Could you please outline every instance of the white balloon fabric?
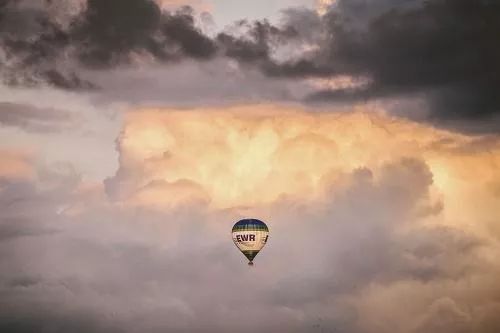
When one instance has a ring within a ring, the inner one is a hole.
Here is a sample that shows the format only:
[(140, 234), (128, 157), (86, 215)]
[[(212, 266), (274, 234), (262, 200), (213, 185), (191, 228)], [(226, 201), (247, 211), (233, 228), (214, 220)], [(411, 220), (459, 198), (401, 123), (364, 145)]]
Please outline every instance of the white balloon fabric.
[(244, 219), (237, 222), (232, 229), (232, 235), (233, 241), (240, 251), (246, 256), (249, 261), (248, 265), (253, 265), (253, 260), (266, 243), (268, 239), (269, 231), (267, 225), (263, 222), (257, 219)]

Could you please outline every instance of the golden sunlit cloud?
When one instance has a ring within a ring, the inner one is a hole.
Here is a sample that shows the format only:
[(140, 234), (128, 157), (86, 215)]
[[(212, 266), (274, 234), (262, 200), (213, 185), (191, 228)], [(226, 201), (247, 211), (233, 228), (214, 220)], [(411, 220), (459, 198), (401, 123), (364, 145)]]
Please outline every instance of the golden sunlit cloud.
[(422, 124), (390, 116), (379, 110), (361, 108), (346, 113), (314, 112), (296, 107), (268, 105), (256, 105), (215, 109), (157, 109), (137, 110), (127, 114), (123, 130), (118, 140), (120, 156), (120, 168), (116, 176), (107, 181), (109, 186), (119, 199), (137, 204), (170, 207), (193, 201), (206, 203), (215, 208), (263, 205), (284, 198), (312, 201), (321, 199), (330, 188), (355, 169), (365, 167), (376, 172), (383, 164), (403, 158), (416, 158), (426, 162), (433, 175), (432, 196), (444, 202), (444, 213), (448, 220), (470, 221), (478, 216), (491, 217), (500, 205), (498, 191), (500, 180), (500, 144), (497, 139), (472, 137), (441, 130)]
[(316, 10), (318, 14), (323, 15), (327, 12), (329, 7), (337, 1), (335, 0), (317, 0), (316, 3)]
[(307, 80), (308, 84), (317, 89), (329, 89), (333, 90), (340, 89), (360, 89), (367, 86), (370, 82), (369, 78), (360, 77), (355, 77), (349, 76), (342, 75), (329, 78), (321, 78), (309, 79)]

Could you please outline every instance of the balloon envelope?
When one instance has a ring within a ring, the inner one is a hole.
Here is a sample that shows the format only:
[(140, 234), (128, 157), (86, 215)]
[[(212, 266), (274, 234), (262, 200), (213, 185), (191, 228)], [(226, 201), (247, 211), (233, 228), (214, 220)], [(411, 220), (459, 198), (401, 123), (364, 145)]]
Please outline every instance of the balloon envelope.
[(244, 219), (237, 222), (232, 229), (232, 235), (233, 241), (240, 251), (246, 256), (249, 262), (251, 266), (255, 257), (267, 242), (269, 231), (267, 225), (263, 222), (257, 219)]

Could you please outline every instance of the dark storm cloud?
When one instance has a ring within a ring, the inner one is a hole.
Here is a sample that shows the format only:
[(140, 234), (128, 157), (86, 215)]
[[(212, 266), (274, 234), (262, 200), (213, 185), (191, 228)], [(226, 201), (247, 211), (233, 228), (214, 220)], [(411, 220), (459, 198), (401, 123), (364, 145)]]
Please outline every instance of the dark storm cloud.
[(274, 25), (265, 20), (250, 23), (244, 20), (235, 24), (232, 31), (222, 32), (216, 38), (224, 55), (238, 61), (243, 64), (249, 64), (255, 66), (268, 76), (274, 77), (291, 78), (309, 76), (328, 76), (336, 72), (331, 68), (319, 63), (314, 59), (301, 57), (295, 58), (290, 61), (280, 62), (275, 59), (275, 50), (287, 45), (290, 50), (301, 48), (305, 42), (319, 42), (319, 35), (322, 28), (322, 22), (316, 13), (306, 9), (297, 8), (284, 10), (286, 21), (280, 26)]
[(192, 11), (188, 6), (173, 13), (163, 12), (153, 0), (89, 0), (85, 12), (76, 24), (74, 38), (83, 43), (80, 57), (84, 64), (91, 66), (108, 66), (129, 61), (133, 52), (145, 52), (160, 61), (174, 60), (183, 57), (190, 57), (198, 59), (207, 59), (213, 56), (216, 50), (214, 42), (203, 34), (195, 25)]
[(6, 0), (0, 8), (0, 45), (3, 51), (0, 57), (0, 67), (2, 74), (1, 78), (4, 83), (10, 85), (33, 86), (43, 82), (64, 89), (88, 89), (94, 87), (91, 83), (79, 77), (69, 65), (65, 48), (69, 46), (71, 37), (69, 31), (56, 21), (49, 6), (52, 2), (39, 0), (35, 1), (18, 1)]
[(104, 68), (130, 63), (134, 57), (151, 57), (157, 61), (179, 60), (184, 58), (209, 59), (215, 54), (216, 44), (195, 26), (192, 10), (187, 6), (173, 13), (162, 11), (153, 0), (88, 0), (84, 10), (76, 15), (71, 16), (69, 10), (61, 15), (68, 21), (63, 25), (55, 14), (55, 3), (64, 9), (61, 1), (12, 1), (4, 0), (0, 5), (0, 43), (3, 49), (0, 59), (0, 66), (4, 83), (11, 85), (36, 85), (42, 82), (64, 89), (91, 89), (96, 87), (78, 73), (78, 67)]
[[(321, 17), (313, 11), (305, 9), (289, 9), (284, 11), (285, 17), (283, 24), (279, 28), (264, 21), (251, 24), (243, 22), (239, 25), (247, 28), (245, 33), (224, 32), (218, 35), (217, 40), (226, 56), (258, 68), (269, 77), (285, 79), (310, 78), (331, 78), (337, 76), (347, 76), (367, 80), (365, 85), (344, 88), (328, 88), (312, 93), (306, 98), (306, 102), (325, 102), (352, 103), (377, 99), (420, 100), (425, 102), (419, 106), (420, 117), (411, 114), (412, 102), (402, 102), (391, 110), (397, 114), (468, 132), (497, 132), (500, 128), (500, 98), (498, 92), (500, 73), (500, 2), (484, 0), (411, 0), (405, 1), (383, 0), (376, 1), (354, 0), (338, 0), (326, 15)], [(291, 53), (301, 49), (305, 50), (284, 59), (280, 58), (279, 51)]]
[(274, 44), (279, 44), (283, 39), (288, 40), (295, 37), (296, 33), (293, 27), (289, 26), (282, 29), (275, 26), (266, 21), (258, 21), (251, 23), (244, 20), (236, 23), (234, 28), (245, 30), (244, 35), (237, 37), (229, 33), (220, 33), (217, 37), (218, 42), (223, 46), (225, 55), (245, 63), (255, 63), (268, 62), (270, 57), (271, 50)]
[(30, 105), (5, 102), (0, 102), (0, 125), (17, 127), (27, 131), (42, 132), (63, 130), (75, 125), (76, 119), (74, 115), (66, 111), (47, 108), (40, 108)]
[[(367, 84), (346, 88), (328, 88), (310, 93), (304, 87), (305, 102), (352, 103), (371, 100), (397, 100), (390, 111), (396, 114), (467, 132), (499, 132), (500, 100), (498, 91), (500, 72), (500, 49), (498, 41), (500, 30), (500, 5), (497, 1), (479, 0), (411, 0), (405, 1), (383, 0), (375, 1), (353, 0), (338, 0), (324, 17), (310, 10), (298, 8), (284, 10), (283, 24), (275, 25), (265, 21), (249, 22), (241, 21), (212, 38), (206, 35), (196, 26), (193, 12), (188, 6), (173, 12), (162, 11), (153, 0), (88, 0), (85, 7), (75, 14), (67, 10), (66, 23), (56, 13), (53, 1), (4, 1), (0, 3), (0, 41), (3, 51), (0, 55), (3, 82), (14, 85), (34, 85), (45, 82), (63, 89), (87, 89), (98, 88), (89, 72), (81, 69), (108, 69), (137, 62), (151, 62), (156, 66), (185, 59), (204, 60), (216, 58), (230, 58), (241, 64), (242, 77), (257, 68), (274, 83), (279, 82), (285, 86), (302, 78), (330, 78), (341, 75), (363, 80)], [(406, 100), (418, 100), (423, 102), (417, 106)], [(280, 91), (275, 99), (287, 99)]]
[[(425, 120), (472, 131), (499, 131), (500, 100), (498, 90), (500, 74), (500, 3), (496, 1), (480, 0), (442, 0), (398, 2), (392, 1), (347, 1), (340, 0), (323, 19), (323, 32), (326, 36), (318, 51), (311, 57), (283, 64), (276, 64), (270, 74), (281, 76), (292, 76), (315, 77), (333, 75), (345, 75), (370, 78), (371, 84), (358, 88), (319, 91), (308, 98), (312, 101), (331, 101), (350, 102), (376, 98), (397, 97), (419, 97), (426, 100), (430, 113)], [(472, 124), (455, 124), (454, 121), (470, 121)], [(478, 121), (484, 126), (474, 125)]]

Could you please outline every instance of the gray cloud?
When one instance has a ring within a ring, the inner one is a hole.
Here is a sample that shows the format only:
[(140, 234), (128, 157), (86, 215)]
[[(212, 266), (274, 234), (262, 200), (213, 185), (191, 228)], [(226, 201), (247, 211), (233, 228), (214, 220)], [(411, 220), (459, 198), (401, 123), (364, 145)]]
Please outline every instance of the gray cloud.
[[(26, 237), (15, 236), (0, 242), (1, 265), (0, 282), (1, 305), (0, 328), (14, 332), (61, 332), (69, 330), (92, 332), (195, 332), (258, 331), (319, 332), (323, 331), (370, 332), (369, 318), (382, 314), (390, 327), (379, 332), (392, 332), (395, 326), (402, 332), (484, 332), (500, 324), (494, 315), (500, 293), (496, 279), (498, 267), (482, 261), (479, 251), (494, 245), (452, 227), (425, 227), (419, 224), (415, 212), (420, 203), (427, 201), (432, 175), (424, 163), (413, 158), (388, 163), (380, 170), (359, 169), (352, 172), (343, 186), (333, 185), (328, 202), (312, 204), (284, 201), (270, 207), (271, 239), (251, 271), (234, 247), (227, 232), (238, 215), (233, 211), (211, 212), (202, 207), (186, 207), (171, 211), (138, 210), (110, 205), (96, 193), (76, 194), (78, 183), (70, 174), (54, 172), (40, 178), (39, 183), (5, 183), (0, 194), (2, 227), (17, 226)], [(411, 307), (400, 309), (415, 319), (409, 322), (388, 313), (391, 303), (405, 303), (406, 284), (413, 293)], [(380, 293), (376, 298), (390, 303), (370, 310), (363, 307), (371, 292)], [(41, 226), (58, 230), (53, 233), (36, 233)], [(81, 203), (87, 208), (79, 213), (71, 211)], [(32, 222), (22, 224), (16, 216)], [(68, 208), (61, 213), (61, 204)], [(6, 205), (17, 197), (15, 204)], [(469, 283), (467, 289), (459, 286)]]
[(296, 32), (290, 25), (282, 29), (277, 27), (266, 21), (258, 21), (251, 23), (243, 20), (236, 23), (234, 29), (237, 31), (244, 30), (243, 36), (237, 37), (229, 33), (222, 33), (218, 34), (217, 39), (225, 49), (225, 55), (238, 60), (243, 63), (258, 63), (262, 61), (269, 60), (272, 46), (276, 43), (280, 43), (281, 38), (287, 40), (296, 37)]
[[(322, 332), (495, 333), (500, 330), (500, 304), (499, 265), (493, 260), (499, 249), (500, 232), (490, 220), (491, 240), (455, 227), (437, 227), (423, 224), (425, 218), (441, 219), (446, 204), (429, 198), (434, 176), (423, 161), (409, 158), (385, 163), (381, 168), (359, 168), (342, 176), (342, 180), (333, 184), (325, 202), (304, 202), (285, 198), (262, 210), (271, 229), (271, 239), (250, 271), (232, 243), (227, 231), (240, 216), (237, 210), (213, 211), (201, 203), (164, 211), (146, 207), (132, 207), (109, 200), (100, 184), (88, 189), (72, 166), (62, 165), (37, 170), (35, 182), (28, 176), (11, 181), (7, 173), (0, 183), (0, 332), (226, 332)], [(308, 10), (289, 10), (290, 29), (274, 27), (268, 23), (242, 24), (250, 31), (242, 38), (227, 32), (212, 41), (194, 27), (190, 10), (167, 14), (158, 12), (154, 4), (147, 1), (122, 1), (117, 12), (108, 11), (107, 2), (93, 2), (71, 28), (45, 13), (47, 6), (24, 1), (21, 8), (11, 1), (0, 0), (1, 38), (10, 56), (1, 64), (7, 83), (34, 84), (39, 80), (70, 89), (86, 87), (86, 79), (103, 90), (91, 96), (101, 101), (127, 100), (136, 105), (162, 103), (161, 97), (178, 104), (249, 100), (294, 100), (308, 91), (288, 78), (323, 77), (336, 74), (368, 75), (374, 80), (367, 88), (319, 92), (310, 98), (319, 100), (357, 102), (361, 98), (390, 98), (418, 94), (438, 105), (424, 121), (447, 122), (462, 130), (496, 131), (495, 121), (485, 128), (474, 115), (461, 110), (471, 97), (489, 97), (491, 90), (458, 89), (454, 80), (464, 80), (473, 67), (487, 64), (451, 63), (440, 69), (446, 51), (422, 55), (420, 46), (434, 32), (436, 40), (446, 42), (439, 27), (455, 27), (457, 15), (469, 22), (470, 36), (477, 36), (476, 21), (468, 21), (476, 9), (482, 15), (482, 1), (465, 12), (459, 11), (466, 2), (433, 2), (426, 8), (413, 1), (391, 11), (396, 1), (339, 1), (335, 11), (323, 20)], [(63, 110), (0, 102), (0, 123), (30, 131), (56, 131), (68, 127), (75, 119)], [(305, 57), (279, 62), (275, 50), (292, 45), (321, 43), (325, 21), (334, 23), (335, 38)], [(494, 146), (498, 138), (489, 135), (461, 144), (445, 139), (431, 143), (446, 152), (472, 153)], [(114, 67), (134, 62), (135, 53), (151, 55), (159, 63), (188, 57), (196, 61), (182, 61), (175, 67), (112, 71)], [(380, 60), (382, 55), (394, 56), (392, 46), (409, 43), (392, 67)], [(82, 62), (65, 62), (64, 52), (81, 43), (89, 48), (72, 50)], [(123, 17), (133, 12), (144, 13), (133, 26), (126, 26)], [(469, 82), (488, 87), (495, 79), (479, 75)], [(415, 60), (415, 70), (437, 76), (423, 79), (407, 68)], [(448, 107), (463, 98), (463, 103), (452, 116)], [(213, 58), (218, 49), (235, 62)], [(424, 19), (431, 12), (431, 23), (438, 19), (444, 23), (435, 26)], [(374, 39), (361, 46), (361, 39), (367, 36)], [(474, 54), (464, 53), (465, 58), (478, 60)], [(468, 224), (479, 226), (484, 221), (474, 220)], [(101, 36), (93, 27), (101, 27), (105, 33)], [(35, 40), (32, 46), (22, 40)], [(495, 16), (494, 10), (484, 20)]]
[(14, 239), (20, 237), (36, 236), (40, 235), (49, 234), (56, 231), (54, 230), (41, 227), (35, 223), (31, 223), (22, 219), (4, 219), (0, 225), (0, 242)]
[(70, 128), (70, 127), (75, 126), (76, 120), (76, 116), (69, 112), (61, 110), (46, 108), (40, 108), (30, 105), (5, 102), (0, 102), (0, 124), (7, 126), (14, 126), (29, 131), (37, 132), (56, 131)]
[[(298, 84), (298, 79), (344, 76), (366, 79), (367, 84), (355, 87), (328, 88), (311, 92), (305, 87), (305, 102), (320, 103), (355, 103), (371, 100), (390, 101), (392, 112), (398, 115), (466, 132), (481, 133), (498, 132), (500, 102), (496, 93), (499, 52), (496, 40), (498, 29), (498, 5), (491, 1), (450, 0), (366, 1), (337, 1), (326, 15), (321, 17), (310, 9), (285, 9), (283, 25), (275, 25), (266, 21), (248, 22), (243, 20), (212, 38), (205, 34), (196, 26), (192, 9), (185, 7), (173, 12), (164, 11), (152, 0), (125, 0), (87, 1), (85, 6), (56, 6), (51, 2), (15, 2), (5, 0), (0, 8), (0, 41), (4, 52), (0, 54), (3, 82), (12, 85), (36, 85), (44, 82), (63, 89), (101, 89), (104, 96), (110, 87), (100, 85), (91, 69), (103, 75), (110, 69), (146, 63), (149, 69), (163, 66), (169, 77), (175, 76), (175, 68), (165, 64), (191, 59), (196, 62), (224, 58), (234, 59), (244, 76), (254, 76), (257, 68), (278, 88), (267, 92), (266, 100), (296, 100), (304, 97), (283, 93), (289, 85)], [(221, 76), (235, 77), (222, 69)]]
[[(324, 40), (314, 56), (280, 65), (274, 63), (269, 74), (284, 76), (309, 76), (350, 75), (356, 77), (367, 77), (372, 81), (369, 85), (355, 89), (341, 88), (316, 92), (310, 96), (309, 101), (336, 102), (352, 102), (370, 99), (419, 97), (425, 101), (428, 113), (424, 120), (437, 124), (456, 128), (466, 131), (498, 132), (498, 112), (500, 104), (496, 90), (499, 73), (499, 50), (496, 36), (500, 30), (499, 8), (497, 2), (461, 0), (457, 1), (439, 0), (425, 2), (417, 1), (344, 1), (340, 0), (323, 19)], [(398, 112), (404, 114), (405, 105)]]
[[(279, 27), (273, 26), (264, 21), (251, 25), (243, 35), (224, 33), (219, 34), (218, 40), (227, 56), (257, 67), (268, 76), (293, 79), (312, 78), (329, 78), (340, 76), (367, 79), (369, 83), (361, 86), (328, 88), (311, 93), (305, 102), (322, 103), (353, 103), (375, 100), (395, 99), (401, 101), (393, 110), (396, 114), (410, 117), (411, 100), (417, 99), (423, 101), (419, 105), (419, 120), (467, 132), (498, 132), (500, 103), (496, 91), (499, 74), (499, 52), (497, 40), (500, 18), (498, 5), (495, 1), (445, 0), (422, 1), (418, 0), (399, 1), (387, 0), (375, 1), (341, 0), (335, 2), (328, 13), (321, 17), (309, 9), (289, 9), (285, 11), (284, 23)], [(281, 59), (280, 52), (293, 55)]]
[(74, 64), (68, 59), (66, 49), (70, 42), (71, 37), (67, 25), (66, 27), (56, 20), (50, 1), (39, 0), (35, 1), (19, 1), (5, 0), (0, 7), (0, 43), (2, 50), (0, 57), (0, 67), (2, 71), (2, 81), (10, 85), (33, 86), (44, 82), (65, 89), (88, 89), (94, 87), (91, 83), (79, 77), (75, 71)]
[(105, 1), (89, 0), (85, 12), (76, 25), (73, 37), (83, 43), (80, 57), (84, 64), (91, 66), (107, 66), (130, 61), (133, 52), (144, 52), (161, 61), (173, 60), (184, 57), (190, 57), (198, 59), (207, 59), (214, 55), (216, 48), (212, 40), (205, 36), (194, 24), (193, 11), (188, 7), (183, 8), (174, 13), (162, 12), (154, 1), (146, 0), (109, 0)]
[(286, 81), (268, 78), (256, 69), (239, 65), (235, 62), (227, 59), (214, 59), (200, 63), (189, 61), (178, 62), (175, 67), (154, 66), (138, 69), (138, 68), (87, 72), (86, 75), (103, 89), (91, 95), (93, 100), (97, 103), (106, 105), (118, 101), (125, 101), (134, 106), (160, 107), (166, 104), (182, 106), (217, 105), (226, 105), (242, 103), (251, 101), (259, 103), (271, 101), (278, 101), (299, 102), (306, 94), (315, 90), (301, 82)]
[[(70, 6), (65, 7), (61, 1), (42, 1), (30, 2), (5, 0), (0, 7), (0, 43), (4, 49), (0, 57), (0, 65), (3, 72), (2, 79), (6, 84), (29, 86), (45, 83), (64, 89), (97, 89), (95, 85), (80, 75), (81, 67), (106, 68), (129, 63), (135, 58), (146, 58), (151, 57), (156, 61), (171, 61), (185, 58), (206, 59), (211, 58), (216, 50), (214, 42), (203, 34), (195, 25), (192, 11), (188, 6), (173, 13), (162, 11), (153, 0), (114, 0), (96, 1), (90, 0), (78, 11)], [(61, 21), (61, 15), (67, 22)]]

